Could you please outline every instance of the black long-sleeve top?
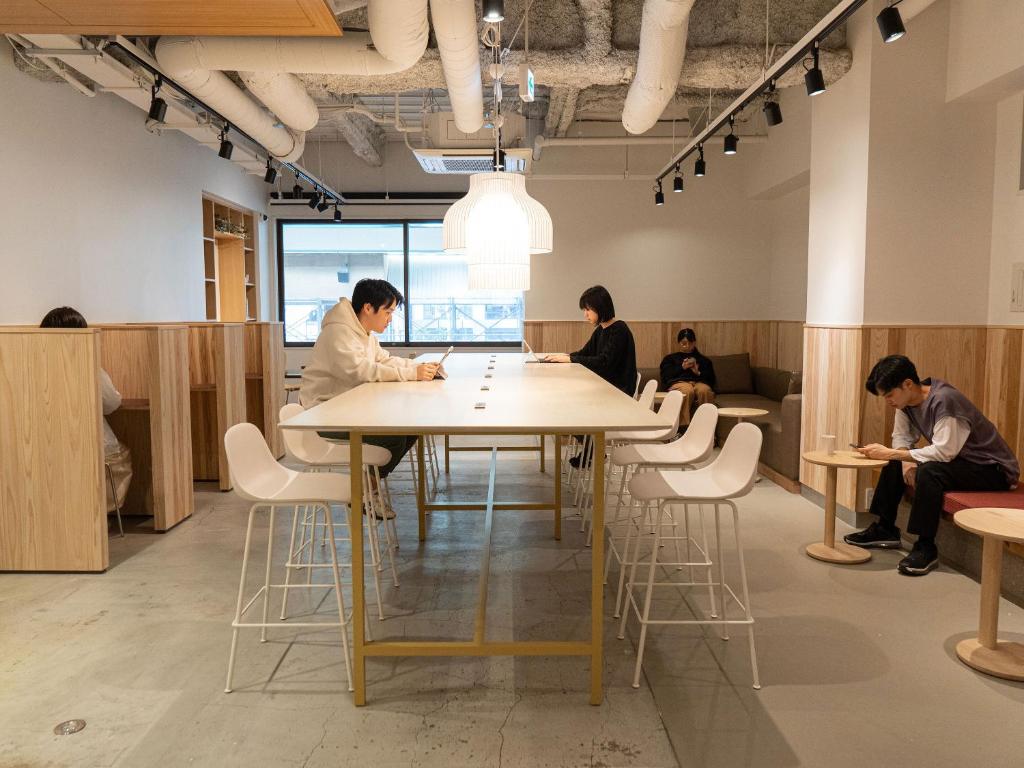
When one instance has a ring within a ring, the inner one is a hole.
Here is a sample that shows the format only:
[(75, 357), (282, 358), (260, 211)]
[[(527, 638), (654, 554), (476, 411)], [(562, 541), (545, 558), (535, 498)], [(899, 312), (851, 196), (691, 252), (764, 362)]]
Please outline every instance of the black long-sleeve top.
[[(688, 353), (673, 353), (666, 356), (660, 364), (660, 376), (663, 390), (668, 390), (674, 383), (681, 382), (705, 383), (714, 390), (716, 385), (716, 378), (712, 362), (695, 349)], [(692, 369), (682, 369), (682, 362), (689, 357), (695, 358), (699, 373), (695, 373)]]
[(580, 350), (569, 355), (571, 362), (581, 364), (630, 396), (634, 395), (637, 374), (634, 339), (630, 330), (625, 322), (618, 320), (605, 328), (598, 324), (586, 345)]

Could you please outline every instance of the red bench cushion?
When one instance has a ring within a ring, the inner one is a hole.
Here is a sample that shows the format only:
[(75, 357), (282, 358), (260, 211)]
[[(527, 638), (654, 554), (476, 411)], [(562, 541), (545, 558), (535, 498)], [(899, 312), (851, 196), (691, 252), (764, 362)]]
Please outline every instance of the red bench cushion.
[(1015, 508), (1024, 509), (1024, 485), (1018, 485), (1015, 489), (1007, 491), (982, 491), (978, 492), (960, 491), (955, 491), (944, 493), (943, 511), (949, 514), (965, 509), (982, 507), (1001, 508)]

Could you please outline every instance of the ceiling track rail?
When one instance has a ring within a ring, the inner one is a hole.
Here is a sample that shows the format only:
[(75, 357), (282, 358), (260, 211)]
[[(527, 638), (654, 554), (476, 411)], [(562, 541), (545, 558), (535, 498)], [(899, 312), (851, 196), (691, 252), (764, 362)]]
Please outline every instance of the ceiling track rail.
[(848, 20), (868, 0), (841, 0), (834, 9), (821, 20), (799, 41), (789, 49), (769, 68), (765, 72), (763, 76), (735, 100), (700, 132), (657, 173), (655, 180), (659, 182), (672, 173), (678, 165), (710, 138), (720, 129), (728, 125), (730, 117), (738, 114), (764, 91), (768, 85), (776, 81), (789, 69), (803, 60), (816, 44)]

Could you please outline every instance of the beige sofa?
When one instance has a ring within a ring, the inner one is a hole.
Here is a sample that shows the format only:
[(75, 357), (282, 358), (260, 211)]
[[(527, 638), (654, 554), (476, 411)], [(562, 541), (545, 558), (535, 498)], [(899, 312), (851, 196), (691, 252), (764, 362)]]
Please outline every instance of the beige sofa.
[[(762, 463), (795, 485), (799, 479), (801, 415), (801, 373), (766, 367), (751, 367), (748, 353), (709, 357), (714, 365), (717, 381), (715, 403), (720, 407), (747, 407), (767, 410), (769, 414), (750, 420), (762, 426), (764, 439), (761, 456)], [(724, 418), (719, 421), (717, 436), (719, 444), (723, 443), (735, 420)], [(659, 370), (655, 368), (641, 368), (640, 373), (644, 382), (650, 379), (659, 380)]]

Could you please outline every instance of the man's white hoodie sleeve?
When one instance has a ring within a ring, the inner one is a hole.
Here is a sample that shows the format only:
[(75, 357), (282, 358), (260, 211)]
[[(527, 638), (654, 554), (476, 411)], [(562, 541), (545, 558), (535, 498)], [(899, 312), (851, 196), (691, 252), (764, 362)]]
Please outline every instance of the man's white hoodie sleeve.
[(348, 385), (345, 390), (368, 382), (408, 381), (416, 379), (416, 365), (402, 365), (403, 359), (388, 355), (379, 345), (376, 339), (372, 337), (361, 336), (348, 327), (341, 325), (331, 325), (323, 333), (329, 335), (325, 347), (331, 351), (328, 358), (328, 370), (342, 383)]

